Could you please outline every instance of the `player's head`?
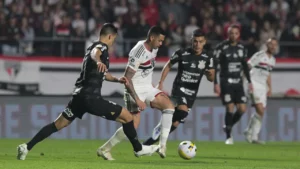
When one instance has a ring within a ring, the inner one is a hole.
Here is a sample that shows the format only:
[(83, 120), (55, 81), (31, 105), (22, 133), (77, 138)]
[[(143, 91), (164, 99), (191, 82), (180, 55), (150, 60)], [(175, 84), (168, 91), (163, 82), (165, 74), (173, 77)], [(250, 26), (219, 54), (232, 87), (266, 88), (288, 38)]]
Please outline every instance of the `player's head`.
[(153, 26), (153, 28), (152, 26), (148, 32), (147, 39), (147, 41), (151, 43), (150, 44), (153, 49), (155, 49), (159, 48), (162, 44), (165, 38), (165, 33), (163, 29), (161, 27), (157, 26)]
[(272, 54), (272, 55), (276, 53), (277, 52), (278, 44), (278, 40), (275, 38), (269, 38), (266, 43), (268, 53)]
[(229, 27), (228, 30), (228, 34), (229, 40), (233, 42), (237, 42), (240, 36), (240, 30), (239, 26), (235, 25), (233, 25)]
[(118, 30), (113, 24), (109, 23), (105, 23), (102, 27), (100, 31), (100, 39), (104, 44), (105, 42), (108, 46), (112, 46), (114, 42), (116, 37), (117, 37)]
[(201, 30), (202, 29), (197, 29), (193, 31), (191, 41), (192, 39), (192, 46), (193, 50), (197, 53), (201, 53), (205, 44), (206, 44), (206, 40), (205, 35)]

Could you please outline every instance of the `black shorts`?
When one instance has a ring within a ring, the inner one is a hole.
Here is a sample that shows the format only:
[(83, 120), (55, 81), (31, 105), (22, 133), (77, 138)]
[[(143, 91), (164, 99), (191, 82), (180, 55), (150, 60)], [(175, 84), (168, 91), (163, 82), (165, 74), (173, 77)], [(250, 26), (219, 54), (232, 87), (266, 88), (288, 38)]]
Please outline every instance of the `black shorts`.
[(83, 115), (87, 112), (87, 113), (102, 117), (103, 118), (110, 120), (116, 120), (116, 118), (120, 116), (123, 107), (113, 102), (105, 100), (100, 96), (95, 96), (83, 95), (85, 96), (79, 95), (74, 95), (70, 101), (69, 102), (66, 108), (62, 113), (63, 117), (64, 117), (70, 121), (74, 120), (75, 118), (79, 118), (81, 119)]
[(229, 104), (231, 103), (238, 104), (242, 104), (247, 102), (247, 98), (245, 94), (243, 84), (235, 84), (225, 83), (221, 83), (220, 87), (221, 89), (221, 96), (223, 105)]
[(191, 109), (192, 108), (195, 101), (196, 97), (189, 96), (185, 95), (173, 95), (172, 94), (171, 99), (176, 108), (179, 105), (185, 105), (189, 108), (187, 109)]

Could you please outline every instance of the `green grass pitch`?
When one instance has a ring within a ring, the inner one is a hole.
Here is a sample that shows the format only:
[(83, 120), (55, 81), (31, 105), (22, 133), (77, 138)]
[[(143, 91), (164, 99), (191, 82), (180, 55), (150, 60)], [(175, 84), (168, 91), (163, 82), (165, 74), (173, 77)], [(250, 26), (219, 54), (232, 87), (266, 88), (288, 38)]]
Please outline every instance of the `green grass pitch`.
[(168, 147), (167, 158), (162, 159), (156, 154), (150, 157), (135, 158), (131, 146), (127, 141), (117, 146), (112, 152), (117, 161), (105, 161), (96, 156), (96, 149), (104, 142), (97, 140), (46, 140), (35, 147), (28, 155), (26, 161), (20, 161), (16, 160), (16, 146), (26, 140), (12, 139), (0, 139), (0, 169), (102, 169), (180, 169), (184, 168), (189, 169), (300, 169), (300, 143), (290, 142), (272, 142), (265, 145), (253, 145), (243, 142), (238, 142), (233, 145), (226, 145), (222, 142), (196, 142), (198, 150), (195, 158), (191, 160), (184, 160), (179, 157), (177, 153), (177, 147), (180, 141), (170, 141)]

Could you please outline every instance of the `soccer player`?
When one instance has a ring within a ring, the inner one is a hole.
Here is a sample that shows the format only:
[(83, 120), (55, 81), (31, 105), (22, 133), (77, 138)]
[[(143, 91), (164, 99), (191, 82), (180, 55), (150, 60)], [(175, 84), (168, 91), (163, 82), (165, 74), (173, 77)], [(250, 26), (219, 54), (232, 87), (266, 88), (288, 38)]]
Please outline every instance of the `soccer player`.
[[(192, 107), (196, 98), (201, 79), (205, 73), (207, 80), (212, 81), (214, 80), (215, 72), (214, 66), (213, 59), (203, 48), (206, 43), (205, 35), (199, 28), (193, 31), (191, 39), (192, 43), (191, 47), (180, 49), (175, 52), (170, 59), (163, 68), (160, 80), (158, 85), (158, 89), (163, 90), (163, 84), (171, 68), (174, 64), (178, 63), (178, 67), (177, 74), (172, 87), (171, 97), (174, 102), (176, 106), (172, 121), (173, 123), (170, 132), (174, 131), (180, 123), (184, 123), (189, 111)], [(160, 130), (161, 132), (161, 122), (154, 128), (152, 136), (143, 143), (145, 145), (151, 145), (158, 141)]]
[[(231, 135), (231, 131), (233, 126), (239, 121), (242, 115), (246, 110), (246, 106), (247, 98), (245, 95), (243, 84), (243, 79), (242, 72), (243, 72), (249, 84), (249, 88), (251, 91), (252, 87), (249, 71), (246, 59), (247, 59), (247, 51), (243, 45), (239, 43), (240, 31), (238, 26), (233, 25), (228, 28), (229, 39), (224, 41), (217, 45), (216, 49), (214, 51), (214, 56), (216, 60), (216, 68), (220, 63), (220, 86), (218, 83), (217, 78), (215, 78), (214, 92), (219, 95), (220, 95), (223, 103), (226, 107), (225, 122), (224, 131), (226, 134), (226, 139), (225, 144), (233, 144), (233, 139)], [(237, 110), (234, 114), (234, 108), (236, 106)]]
[[(171, 101), (166, 94), (165, 94), (160, 90), (152, 86), (152, 78), (153, 70), (155, 66), (155, 59), (159, 48), (164, 40), (165, 36), (164, 32), (161, 27), (156, 26), (152, 26), (148, 32), (147, 39), (138, 42), (129, 53), (128, 63), (127, 67), (125, 71), (125, 76), (128, 80), (129, 84), (126, 88), (124, 95), (124, 98), (127, 109), (134, 115), (134, 119), (135, 127), (137, 128), (140, 122), (140, 111), (144, 110), (147, 105), (162, 111), (161, 121), (162, 125), (161, 138), (160, 136), (159, 148), (158, 152), (162, 159), (166, 157), (166, 145), (172, 123), (172, 119), (174, 111), (174, 107)], [(106, 160), (114, 160), (110, 152), (113, 147), (125, 138), (125, 134), (121, 126), (115, 133), (105, 144), (98, 148), (97, 154)]]
[(72, 123), (75, 118), (80, 118), (87, 112), (94, 115), (102, 117), (109, 120), (114, 120), (122, 123), (124, 132), (130, 141), (134, 149), (134, 154), (138, 157), (144, 155), (150, 155), (158, 149), (158, 146), (146, 146), (142, 145), (137, 138), (137, 134), (135, 128), (134, 129), (133, 117), (128, 110), (113, 102), (103, 99), (101, 95), (101, 91), (103, 80), (114, 82), (126, 83), (126, 78), (122, 78), (118, 79), (106, 71), (109, 66), (109, 60), (108, 49), (113, 43), (117, 35), (117, 29), (112, 24), (108, 23), (103, 25), (100, 34), (99, 41), (93, 43), (88, 49), (83, 61), (82, 69), (80, 75), (75, 84), (75, 87), (72, 98), (65, 109), (54, 122), (45, 126), (27, 143), (22, 144), (17, 147), (18, 152), (17, 159), (24, 161), (28, 153), (36, 144), (58, 131)]
[(262, 122), (267, 102), (267, 96), (270, 96), (272, 88), (271, 85), (271, 72), (274, 66), (276, 61), (273, 55), (277, 52), (278, 45), (278, 41), (274, 38), (269, 38), (266, 45), (268, 50), (263, 50), (258, 52), (254, 54), (248, 62), (248, 64), (251, 70), (250, 75), (252, 80), (253, 88), (253, 92), (249, 94), (252, 96), (252, 102), (255, 108), (256, 112), (252, 116), (250, 120), (247, 128), (244, 132), (246, 139), (249, 143), (259, 144), (263, 144), (264, 142), (258, 140), (258, 135), (261, 129)]

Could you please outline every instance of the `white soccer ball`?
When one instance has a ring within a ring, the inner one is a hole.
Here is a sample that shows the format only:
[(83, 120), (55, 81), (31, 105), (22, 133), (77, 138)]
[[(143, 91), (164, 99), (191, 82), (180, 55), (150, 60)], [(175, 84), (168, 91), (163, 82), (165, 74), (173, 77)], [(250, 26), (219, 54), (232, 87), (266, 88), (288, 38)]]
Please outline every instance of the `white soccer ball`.
[(189, 160), (195, 157), (197, 149), (196, 145), (190, 141), (182, 141), (179, 145), (178, 149), (178, 153), (180, 157), (184, 159)]

